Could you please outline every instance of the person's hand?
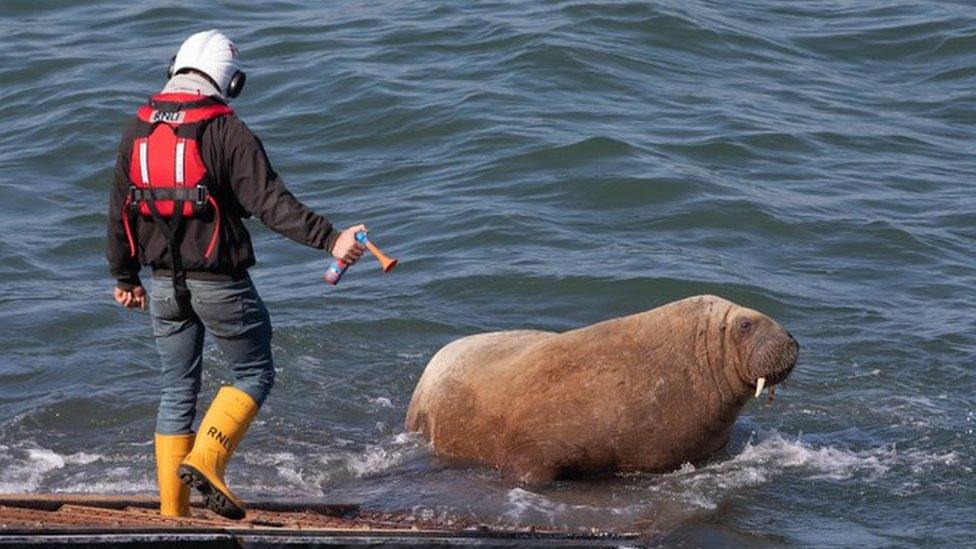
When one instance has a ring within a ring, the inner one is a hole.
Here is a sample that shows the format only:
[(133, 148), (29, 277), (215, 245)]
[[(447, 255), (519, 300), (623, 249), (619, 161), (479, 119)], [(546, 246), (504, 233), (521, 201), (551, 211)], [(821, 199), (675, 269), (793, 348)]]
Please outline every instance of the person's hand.
[(333, 247), (332, 252), (333, 257), (341, 261), (347, 265), (352, 265), (361, 258), (365, 251), (365, 247), (356, 240), (355, 236), (357, 232), (365, 232), (369, 229), (363, 224), (359, 224), (348, 228), (342, 231), (336, 241)]
[(145, 289), (141, 286), (136, 286), (129, 290), (124, 290), (118, 287), (114, 288), (114, 298), (119, 305), (126, 308), (145, 310), (147, 305)]

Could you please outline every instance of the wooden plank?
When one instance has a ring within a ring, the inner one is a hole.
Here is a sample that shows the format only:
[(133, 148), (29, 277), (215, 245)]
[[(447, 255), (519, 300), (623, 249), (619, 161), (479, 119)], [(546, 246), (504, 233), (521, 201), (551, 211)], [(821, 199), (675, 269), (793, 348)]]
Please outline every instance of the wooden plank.
[(96, 507), (115, 509), (121, 509), (128, 507), (159, 508), (159, 499), (154, 497), (146, 496), (117, 495), (79, 494), (0, 494), (0, 505), (4, 506), (25, 508), (49, 511), (57, 511), (62, 505), (69, 504), (88, 505)]
[[(139, 508), (158, 509), (159, 501), (158, 497), (137, 495), (66, 494), (30, 494), (0, 494), (0, 505), (51, 511), (55, 511), (65, 504), (71, 504), (112, 509)], [(315, 512), (323, 515), (340, 517), (352, 514), (358, 511), (360, 506), (356, 504), (335, 503), (308, 501), (260, 500), (246, 503), (247, 509), (284, 512)], [(193, 506), (202, 506), (202, 500), (196, 497), (190, 499)]]

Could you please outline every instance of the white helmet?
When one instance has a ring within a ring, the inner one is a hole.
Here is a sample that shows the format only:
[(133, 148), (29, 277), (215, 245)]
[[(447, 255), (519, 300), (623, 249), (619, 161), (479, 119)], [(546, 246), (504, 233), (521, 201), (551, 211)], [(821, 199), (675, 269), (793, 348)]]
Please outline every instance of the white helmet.
[(215, 29), (194, 34), (185, 40), (172, 60), (169, 70), (170, 76), (184, 69), (194, 69), (203, 73), (210, 77), (222, 93), (231, 98), (238, 96), (243, 87), (246, 75), (240, 70), (239, 56), (237, 47), (226, 35)]

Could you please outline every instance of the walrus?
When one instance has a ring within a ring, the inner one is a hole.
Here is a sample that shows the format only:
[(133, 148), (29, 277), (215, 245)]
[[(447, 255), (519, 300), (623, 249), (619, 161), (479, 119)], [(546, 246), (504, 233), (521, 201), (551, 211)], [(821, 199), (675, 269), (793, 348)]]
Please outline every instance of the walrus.
[(407, 431), (418, 431), (430, 441), (436, 454), (452, 460), (491, 465), (524, 484), (539, 484), (558, 479), (631, 471), (666, 472), (689, 462), (700, 462), (726, 445), (735, 419), (749, 398), (785, 380), (795, 365), (800, 347), (791, 334), (766, 315), (710, 294), (676, 301), (651, 310), (561, 333), (529, 330), (493, 332), (464, 337), (445, 346), (433, 356), (417, 384), (406, 416)]

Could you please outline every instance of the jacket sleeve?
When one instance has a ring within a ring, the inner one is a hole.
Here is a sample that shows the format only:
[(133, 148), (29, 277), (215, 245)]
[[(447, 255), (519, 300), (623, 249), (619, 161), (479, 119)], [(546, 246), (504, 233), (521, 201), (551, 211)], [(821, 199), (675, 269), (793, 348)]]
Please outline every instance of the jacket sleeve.
[(271, 229), (300, 243), (319, 249), (330, 251), (339, 235), (327, 218), (314, 212), (298, 200), (286, 187), (283, 181), (274, 170), (260, 141), (243, 122), (235, 117), (230, 117), (226, 139), (229, 181), (238, 201), (249, 214), (256, 216)]
[(107, 238), (106, 255), (111, 275), (116, 278), (118, 287), (126, 289), (141, 285), (139, 273), (141, 267), (138, 257), (132, 256), (128, 237), (123, 224), (123, 209), (129, 186), (127, 170), (128, 166), (128, 148), (127, 144), (131, 139), (131, 130), (127, 130), (124, 135), (118, 149), (112, 184), (109, 196), (109, 203), (107, 221)]

